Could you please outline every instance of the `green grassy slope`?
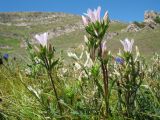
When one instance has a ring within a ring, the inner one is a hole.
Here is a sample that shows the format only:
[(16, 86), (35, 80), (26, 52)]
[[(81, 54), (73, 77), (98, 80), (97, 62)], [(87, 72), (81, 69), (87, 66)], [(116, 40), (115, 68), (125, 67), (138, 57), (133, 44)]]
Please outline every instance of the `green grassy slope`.
[[(132, 33), (126, 32), (121, 32), (120, 33), (121, 29), (122, 29), (126, 27), (126, 25), (118, 23), (113, 23), (115, 24), (111, 24), (110, 27), (111, 31), (114, 32), (112, 31), (120, 32), (119, 35), (118, 36), (114, 36), (112, 39), (108, 40), (108, 49), (112, 51), (113, 53), (117, 53), (119, 50), (120, 47), (122, 50), (122, 44), (121, 46), (120, 40), (124, 40), (125, 38), (134, 39), (135, 43), (134, 45), (138, 47), (142, 55), (146, 57), (151, 57), (154, 53), (155, 52), (160, 53), (160, 28), (158, 28), (154, 30), (145, 30), (145, 29), (138, 32), (130, 32)], [(55, 39), (53, 39), (53, 42), (58, 50), (61, 49), (61, 50), (65, 50), (68, 48), (72, 48), (77, 47), (80, 43), (84, 44), (83, 35), (84, 37), (85, 32), (83, 31), (78, 31), (65, 35), (61, 35), (63, 36), (58, 37)]]
[[(20, 48), (21, 41), (26, 39), (27, 38), (32, 38), (34, 34), (44, 32), (51, 29), (53, 30), (58, 27), (64, 27), (67, 25), (71, 25), (75, 23), (80, 22), (81, 20), (80, 16), (67, 15), (66, 14), (64, 18), (52, 23), (43, 21), (45, 23), (37, 23), (32, 25), (26, 26), (15, 26), (14, 24), (9, 26), (0, 24), (0, 46), (6, 46), (4, 45), (10, 46), (10, 49), (5, 48), (1, 49), (0, 47), (0, 51), (3, 52), (16, 53), (23, 54), (25, 50), (25, 49)], [(108, 40), (108, 49), (112, 51), (114, 53), (118, 52), (119, 48), (122, 48), (120, 43), (119, 41), (124, 39), (127, 38), (132, 39), (132, 37), (135, 41), (135, 45), (137, 45), (144, 56), (149, 57), (155, 52), (160, 53), (160, 28), (158, 28), (154, 30), (142, 30), (138, 32), (129, 33), (127, 32), (121, 32), (121, 30), (126, 28), (128, 24), (118, 22), (114, 22), (112, 23), (111, 23), (108, 31), (111, 32), (118, 32), (119, 34), (120, 35), (114, 37), (110, 40)], [(66, 53), (65, 51), (69, 49), (69, 48), (73, 48), (77, 47), (80, 43), (84, 44), (84, 40), (83, 39), (85, 32), (84, 30), (76, 30), (76, 31), (62, 35), (58, 37), (51, 39), (51, 41), (55, 46), (58, 52), (62, 50)], [(23, 16), (23, 14), (17, 13), (18, 15), (16, 16)], [(31, 14), (31, 16), (35, 16), (35, 14)], [(46, 14), (42, 14), (43, 17)], [(29, 22), (31, 21), (26, 21)]]
[[(0, 24), (0, 51), (3, 52), (13, 52), (18, 49), (19, 49), (21, 41), (24, 40), (32, 38), (34, 34), (45, 32), (49, 30), (53, 30), (58, 27), (62, 28), (66, 26), (67, 25), (71, 25), (80, 21), (80, 17), (78, 16), (74, 16), (69, 14), (57, 13), (0, 13), (0, 16), (5, 18), (1, 19), (3, 20), (0, 19), (0, 23), (6, 23), (4, 24)], [(42, 20), (34, 21), (34, 19), (37, 19), (36, 16), (39, 16), (40, 18), (45, 17), (48, 15), (50, 17), (52, 16), (50, 15), (58, 15), (58, 16), (54, 18), (49, 18)], [(25, 20), (19, 20), (19, 25), (20, 23), (25, 24), (30, 24), (26, 26), (19, 26), (15, 24), (18, 24), (17, 18), (21, 19), (19, 18), (24, 17), (24, 19)], [(7, 49), (3, 48), (2, 50), (1, 46), (6, 46), (6, 45), (10, 47), (12, 49)], [(27, 19), (26, 21), (25, 19), (26, 17)], [(16, 20), (11, 20), (14, 19)], [(8, 23), (9, 25), (6, 24)]]

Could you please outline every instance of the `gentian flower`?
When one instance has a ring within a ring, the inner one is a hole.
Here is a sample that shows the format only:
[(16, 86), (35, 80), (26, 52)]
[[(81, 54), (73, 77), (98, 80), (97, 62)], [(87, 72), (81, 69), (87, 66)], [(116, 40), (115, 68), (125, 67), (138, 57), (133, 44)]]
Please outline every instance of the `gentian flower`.
[(48, 41), (48, 33), (42, 33), (44, 34), (36, 35), (35, 36), (36, 39), (40, 44), (41, 45), (44, 47), (47, 47)]
[(4, 54), (3, 57), (5, 60), (8, 60), (9, 55), (8, 54)]
[(101, 7), (99, 6), (98, 8), (93, 10), (89, 9), (88, 8), (87, 13), (84, 13), (84, 17), (82, 14), (82, 20), (84, 24), (86, 30), (90, 35), (95, 37), (101, 39), (103, 38), (105, 34), (107, 29), (108, 29), (109, 21), (108, 12), (106, 12), (102, 20), (101, 19), (100, 13), (101, 11)]
[(116, 57), (115, 60), (117, 63), (122, 64), (124, 63), (124, 60), (120, 57)]
[(91, 22), (95, 23), (97, 21), (101, 22), (100, 21), (100, 17), (101, 7), (98, 7), (97, 10), (95, 8), (93, 12), (91, 9), (88, 9), (87, 13), (85, 13), (86, 17), (84, 16), (82, 16), (82, 19), (85, 26), (86, 26)]
[(131, 54), (132, 50), (132, 47), (134, 42), (133, 38), (130, 42), (127, 37), (123, 42), (121, 39), (120, 43), (121, 42), (124, 48), (125, 53), (126, 52), (130, 52)]

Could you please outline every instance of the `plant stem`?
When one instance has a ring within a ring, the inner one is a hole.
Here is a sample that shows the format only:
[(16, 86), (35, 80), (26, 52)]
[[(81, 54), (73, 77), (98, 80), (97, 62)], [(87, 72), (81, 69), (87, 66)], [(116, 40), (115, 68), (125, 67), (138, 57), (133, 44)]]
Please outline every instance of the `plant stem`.
[(101, 66), (103, 74), (103, 78), (104, 88), (104, 95), (106, 107), (106, 114), (108, 117), (109, 111), (109, 97), (108, 84), (108, 71), (107, 67), (104, 63), (103, 57), (102, 54), (102, 47), (101, 42), (99, 46), (100, 48), (100, 57), (101, 61), (99, 62), (101, 62)]
[(60, 112), (61, 117), (62, 115), (62, 109), (61, 104), (60, 104), (58, 95), (56, 89), (53, 78), (50, 71), (49, 73), (48, 71), (48, 74), (50, 78), (52, 84), (53, 90), (53, 91), (55, 94), (57, 101)]

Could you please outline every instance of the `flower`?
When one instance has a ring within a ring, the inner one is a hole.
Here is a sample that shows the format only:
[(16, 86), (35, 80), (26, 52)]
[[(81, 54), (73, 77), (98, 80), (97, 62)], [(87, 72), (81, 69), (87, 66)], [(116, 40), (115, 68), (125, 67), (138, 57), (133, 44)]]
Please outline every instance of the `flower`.
[(105, 34), (107, 29), (108, 29), (109, 21), (108, 12), (106, 12), (102, 20), (101, 19), (101, 14), (100, 16), (101, 9), (100, 5), (98, 8), (93, 10), (89, 9), (88, 9), (86, 14), (85, 12), (83, 16), (82, 14), (82, 20), (84, 24), (86, 30), (90, 35), (95, 37), (99, 39), (102, 39), (103, 38)]
[(126, 52), (130, 52), (131, 54), (132, 50), (132, 47), (134, 42), (133, 38), (130, 42), (128, 38), (127, 37), (124, 41), (120, 40), (120, 41), (122, 44), (124, 48), (125, 53)]
[(8, 54), (4, 54), (3, 57), (5, 60), (8, 60), (9, 55)]
[(120, 57), (116, 57), (115, 60), (117, 63), (122, 64), (124, 63), (124, 60)]
[(46, 32), (44, 33), (39, 35), (35, 35), (36, 40), (40, 43), (40, 45), (44, 46), (42, 47), (47, 47), (48, 39), (48, 33)]
[(85, 26), (86, 26), (91, 22), (95, 23), (97, 21), (101, 22), (100, 21), (100, 17), (101, 7), (99, 6), (97, 9), (97, 11), (95, 8), (93, 12), (91, 9), (88, 9), (87, 13), (85, 13), (86, 17), (84, 16), (82, 16), (82, 19)]
[(89, 19), (86, 17), (82, 16), (82, 19), (85, 26), (87, 26), (89, 23)]

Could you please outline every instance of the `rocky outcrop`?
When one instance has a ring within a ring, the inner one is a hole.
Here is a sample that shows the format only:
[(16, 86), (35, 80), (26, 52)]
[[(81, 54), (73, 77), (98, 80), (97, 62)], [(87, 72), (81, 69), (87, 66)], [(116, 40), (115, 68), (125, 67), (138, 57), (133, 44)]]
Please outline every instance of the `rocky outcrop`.
[(159, 16), (160, 16), (160, 13), (156, 12), (152, 10), (150, 11), (145, 11), (144, 18), (145, 28), (149, 29), (147, 28), (155, 29), (158, 25), (155, 21), (156, 17)]
[(48, 31), (49, 35), (49, 39), (52, 38), (60, 36), (64, 34), (70, 33), (76, 31), (77, 30), (84, 29), (84, 25), (80, 22), (77, 23), (68, 25), (67, 25), (63, 27), (58, 27), (54, 29)]
[(147, 23), (154, 22), (154, 19), (158, 16), (160, 15), (160, 14), (152, 10), (150, 11), (145, 11), (144, 16), (144, 22)]
[(150, 29), (154, 29), (158, 27), (159, 26), (156, 22), (152, 21), (148, 22), (145, 22), (145, 27), (143, 28)]
[(73, 15), (69, 14), (60, 13), (48, 12), (49, 13), (45, 12), (14, 12), (16, 13), (13, 12), (9, 13), (0, 13), (0, 24), (11, 26), (11, 25), (20, 26), (26, 26), (42, 24), (47, 24), (54, 23), (58, 21), (62, 21), (66, 16), (69, 17), (73, 17)]
[(132, 23), (128, 25), (125, 31), (128, 32), (136, 32), (140, 30), (141, 30), (136, 24)]
[(141, 30), (142, 29), (154, 29), (158, 27), (159, 26), (160, 26), (159, 24), (155, 22), (156, 17), (159, 16), (160, 16), (160, 13), (156, 12), (152, 10), (150, 11), (145, 11), (144, 16), (144, 21), (142, 22), (134, 22), (128, 25), (126, 29), (121, 30), (121, 32), (137, 32)]

